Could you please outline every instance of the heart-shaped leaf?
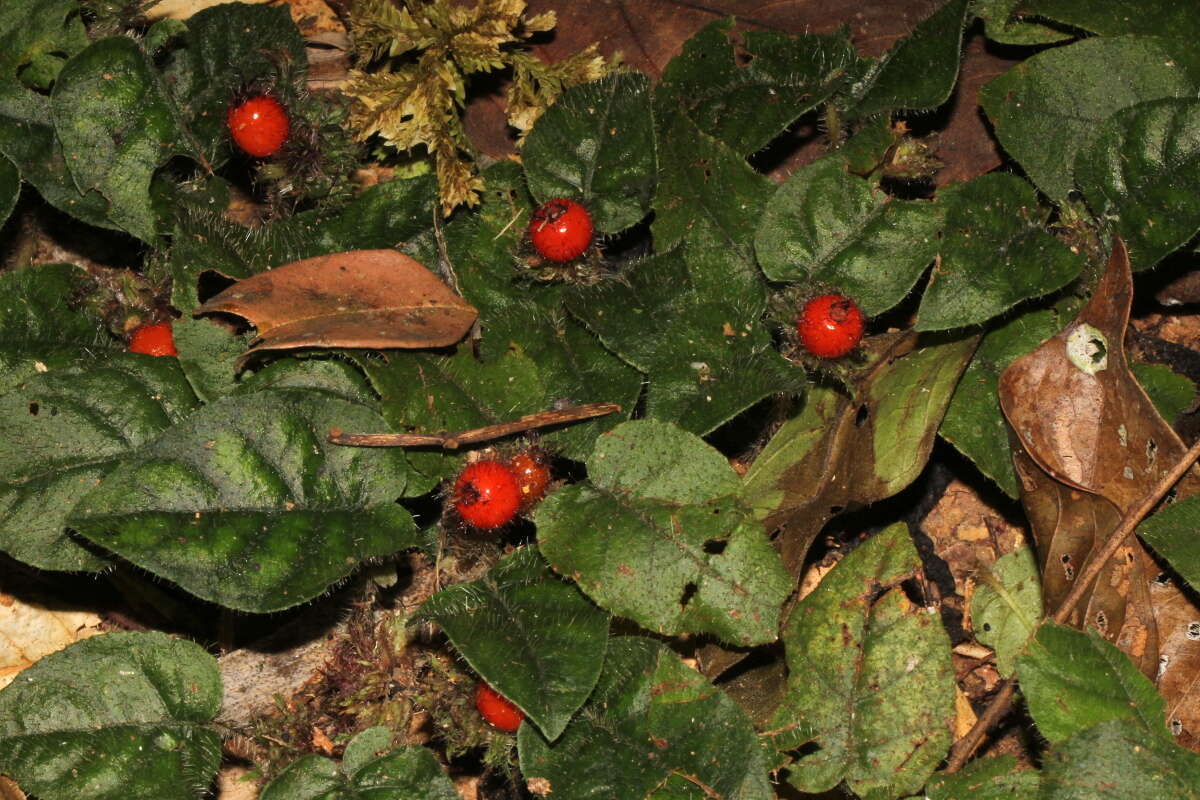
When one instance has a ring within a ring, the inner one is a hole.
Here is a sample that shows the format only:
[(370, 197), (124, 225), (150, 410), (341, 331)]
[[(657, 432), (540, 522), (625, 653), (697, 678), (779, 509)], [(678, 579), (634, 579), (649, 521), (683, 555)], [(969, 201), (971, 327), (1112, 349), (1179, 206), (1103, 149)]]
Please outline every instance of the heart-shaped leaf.
[(426, 348), (449, 346), (461, 339), (470, 329), (477, 316), (475, 309), (449, 288), (440, 279), (413, 258), (393, 250), (362, 250), (316, 257), (278, 267), (235, 284), (196, 309), (196, 315), (221, 311), (245, 317), (258, 327), (258, 337), (242, 359), (263, 350), (308, 347), (331, 348)]

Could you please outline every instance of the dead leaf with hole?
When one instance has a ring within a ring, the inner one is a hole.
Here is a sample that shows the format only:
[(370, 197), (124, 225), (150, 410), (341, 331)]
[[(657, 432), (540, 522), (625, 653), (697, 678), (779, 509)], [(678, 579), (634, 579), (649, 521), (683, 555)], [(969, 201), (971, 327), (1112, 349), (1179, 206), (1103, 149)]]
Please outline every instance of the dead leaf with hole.
[[(1014, 460), (1022, 485), (1022, 499), (1038, 545), (1046, 613), (1054, 614), (1095, 551), (1121, 519), (1186, 452), (1184, 444), (1158, 413), (1131, 373), (1125, 355), (1124, 342), (1133, 290), (1128, 257), (1124, 244), (1116, 238), (1107, 268), (1088, 304), (1065, 329), (1031, 353), (1016, 360), (1002, 375), (999, 392), (1002, 409), (1015, 435)], [(1186, 700), (1170, 696), (1159, 667), (1165, 639), (1159, 606), (1181, 602), (1196, 611), (1175, 586), (1151, 596), (1151, 583), (1160, 570), (1142, 543), (1132, 536), (1104, 568), (1069, 621), (1076, 628), (1094, 627), (1132, 657), (1144, 674), (1157, 679), (1170, 707)], [(1181, 496), (1195, 493), (1200, 487), (1196, 471), (1190, 471), (1176, 488)]]
[(305, 348), (428, 348), (450, 346), (464, 337), (476, 320), (477, 311), (419, 262), (394, 250), (361, 250), (322, 256), (287, 264), (238, 282), (196, 309), (196, 316), (218, 312), (242, 316), (258, 328), (258, 337), (239, 361), (239, 366), (251, 356), (263, 350)]

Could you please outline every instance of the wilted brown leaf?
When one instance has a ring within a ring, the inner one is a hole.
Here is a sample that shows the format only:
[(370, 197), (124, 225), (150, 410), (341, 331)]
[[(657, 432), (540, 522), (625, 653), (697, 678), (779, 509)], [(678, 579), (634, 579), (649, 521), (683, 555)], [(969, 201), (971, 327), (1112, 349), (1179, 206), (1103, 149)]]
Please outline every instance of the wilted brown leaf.
[(240, 315), (258, 327), (258, 337), (242, 359), (262, 350), (308, 347), (329, 348), (426, 348), (453, 345), (470, 330), (478, 312), (417, 261), (394, 250), (364, 250), (322, 256), (288, 264), (236, 283), (197, 309), (195, 315), (222, 312)]
[[(1033, 352), (1015, 361), (1000, 378), (1000, 403), (1017, 439), (1015, 462), (1022, 484), (1022, 500), (1037, 540), (1047, 614), (1054, 613), (1086, 566), (1091, 554), (1186, 451), (1185, 445), (1160, 416), (1129, 370), (1124, 345), (1133, 290), (1127, 252), (1121, 240), (1115, 240), (1109, 264), (1090, 302), (1067, 328)], [(1161, 681), (1160, 657), (1173, 633), (1163, 627), (1164, 608), (1182, 603), (1194, 614), (1196, 609), (1172, 585), (1150, 594), (1158, 568), (1142, 544), (1132, 536), (1105, 567), (1069, 622), (1077, 627), (1094, 627), (1129, 654), (1148, 677), (1158, 677), (1170, 707), (1185, 702), (1177, 690)], [(1196, 493), (1200, 483), (1193, 469), (1176, 488), (1180, 495)]]
[(79, 640), (99, 633), (101, 621), (97, 615), (89, 611), (53, 607), (34, 597), (23, 598), (0, 592), (0, 688), (11, 683), (18, 673), (41, 658)]

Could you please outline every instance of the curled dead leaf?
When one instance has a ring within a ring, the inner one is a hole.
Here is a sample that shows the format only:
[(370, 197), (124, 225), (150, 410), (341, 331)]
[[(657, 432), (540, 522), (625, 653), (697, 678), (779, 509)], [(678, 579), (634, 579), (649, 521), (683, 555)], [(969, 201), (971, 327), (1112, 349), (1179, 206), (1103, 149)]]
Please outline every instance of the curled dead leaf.
[(291, 263), (238, 282), (196, 309), (195, 316), (220, 312), (242, 316), (258, 328), (258, 337), (239, 362), (258, 352), (267, 349), (321, 348), (425, 348), (450, 346), (464, 337), (476, 320), (477, 311), (419, 262), (394, 250), (361, 250), (322, 256)]

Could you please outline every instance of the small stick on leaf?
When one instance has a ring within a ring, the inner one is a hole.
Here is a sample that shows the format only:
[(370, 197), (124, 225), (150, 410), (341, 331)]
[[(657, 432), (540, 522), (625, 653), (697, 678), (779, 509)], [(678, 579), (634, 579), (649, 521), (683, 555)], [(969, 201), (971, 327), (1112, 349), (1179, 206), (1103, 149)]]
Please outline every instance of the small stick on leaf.
[[(1053, 615), (1039, 623), (1039, 628), (1048, 620), (1061, 624), (1066, 621), (1107, 562), (1120, 548), (1141, 522), (1200, 457), (1200, 441), (1197, 441), (1168, 473), (1164, 475), (1138, 505), (1127, 512), (1116, 529), (1109, 535), (1100, 551), (1087, 563), (1070, 592)], [(955, 773), (964, 766), (993, 724), (1007, 711), (1015, 692), (1015, 683), (1010, 679), (993, 698), (972, 728), (952, 748), (944, 773)]]
[(527, 415), (511, 421), (455, 433), (429, 434), (348, 434), (336, 429), (331, 432), (327, 440), (334, 444), (369, 447), (403, 447), (434, 446), (453, 451), (463, 445), (479, 443), (534, 429), (576, 422), (621, 411), (621, 407), (614, 403), (600, 402)]

